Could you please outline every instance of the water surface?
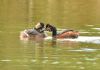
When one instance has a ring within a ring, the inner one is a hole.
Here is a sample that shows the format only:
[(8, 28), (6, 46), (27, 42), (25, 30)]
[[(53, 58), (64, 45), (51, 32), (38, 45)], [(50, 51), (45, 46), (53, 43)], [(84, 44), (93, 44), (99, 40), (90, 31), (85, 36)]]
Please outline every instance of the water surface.
[[(60, 0), (62, 1), (54, 0), (0, 0), (0, 47), (0, 70), (52, 70), (50, 69), (55, 70), (100, 70), (100, 23), (99, 25), (100, 19), (99, 21), (100, 15), (100, 11), (99, 7), (100, 3), (99, 0), (85, 0), (81, 1), (77, 0)], [(80, 32), (80, 34), (79, 38), (75, 39), (63, 39), (53, 40), (49, 37), (47, 38), (43, 41), (37, 41), (33, 40), (29, 41), (21, 41), (19, 38), (20, 31), (21, 31), (28, 28), (33, 28), (34, 25), (40, 21), (52, 24), (56, 26), (59, 31), (63, 30), (64, 29), (72, 29), (76, 30)]]

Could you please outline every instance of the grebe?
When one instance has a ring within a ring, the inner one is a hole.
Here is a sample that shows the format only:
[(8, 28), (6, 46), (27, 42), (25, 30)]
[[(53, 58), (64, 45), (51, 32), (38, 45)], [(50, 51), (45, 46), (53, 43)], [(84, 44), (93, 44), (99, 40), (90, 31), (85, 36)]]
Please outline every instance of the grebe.
[(57, 38), (77, 38), (79, 36), (79, 32), (78, 31), (70, 30), (66, 30), (58, 34), (57, 35), (57, 30), (55, 26), (48, 24), (47, 24), (45, 29), (48, 31), (52, 32), (52, 37)]
[(36, 37), (40, 38), (44, 38), (46, 35), (44, 33), (44, 23), (40, 22), (38, 23), (36, 24), (38, 25), (34, 25), (36, 26), (32, 29), (25, 29), (23, 32), (22, 30), (20, 34), (20, 38), (21, 40), (30, 39), (34, 39)]

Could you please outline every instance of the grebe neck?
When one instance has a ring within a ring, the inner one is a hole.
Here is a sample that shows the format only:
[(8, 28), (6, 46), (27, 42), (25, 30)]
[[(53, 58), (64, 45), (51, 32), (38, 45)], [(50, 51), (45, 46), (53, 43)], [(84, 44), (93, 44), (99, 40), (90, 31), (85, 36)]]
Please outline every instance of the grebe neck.
[(57, 31), (56, 27), (52, 27), (51, 29), (52, 33), (52, 37), (55, 37), (57, 35)]

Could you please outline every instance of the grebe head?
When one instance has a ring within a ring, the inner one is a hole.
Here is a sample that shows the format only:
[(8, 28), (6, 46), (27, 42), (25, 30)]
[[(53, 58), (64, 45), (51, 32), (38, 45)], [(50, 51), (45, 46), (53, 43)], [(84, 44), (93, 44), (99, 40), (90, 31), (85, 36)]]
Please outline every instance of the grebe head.
[(38, 32), (42, 33), (40, 32), (44, 32), (44, 23), (40, 22), (38, 22), (35, 26), (35, 27), (34, 30), (35, 28)]
[(47, 23), (45, 30), (50, 31), (52, 31), (52, 25), (48, 24)]
[(53, 37), (57, 35), (57, 31), (55, 26), (48, 24), (47, 23), (45, 30), (52, 32), (52, 35)]
[(40, 22), (38, 22), (35, 26), (36, 29), (40, 29), (44, 28), (44, 23)]

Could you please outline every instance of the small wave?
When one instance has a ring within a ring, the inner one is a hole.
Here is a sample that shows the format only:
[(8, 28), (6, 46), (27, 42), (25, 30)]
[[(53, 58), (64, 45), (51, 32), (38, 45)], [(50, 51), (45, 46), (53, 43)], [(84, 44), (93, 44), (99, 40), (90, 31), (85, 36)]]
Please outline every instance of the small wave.
[(93, 28), (91, 29), (100, 30), (100, 28)]
[(1, 61), (5, 62), (9, 62), (13, 60), (9, 60), (7, 59), (5, 60), (0, 60)]
[(85, 26), (93, 27), (95, 25), (87, 25)]
[(69, 50), (67, 51), (79, 52), (94, 52), (98, 50), (100, 50), (100, 49), (96, 49), (90, 48), (80, 48), (82, 49), (73, 50)]
[[(100, 37), (98, 36), (79, 36), (78, 38), (74, 39), (70, 39), (66, 38), (62, 39), (57, 39), (57, 41), (69, 41), (82, 42), (91, 43), (100, 44)], [(49, 40), (53, 38), (49, 36), (50, 37), (46, 37), (45, 40)]]
[(50, 64), (59, 64), (59, 62), (57, 61), (53, 62)]

